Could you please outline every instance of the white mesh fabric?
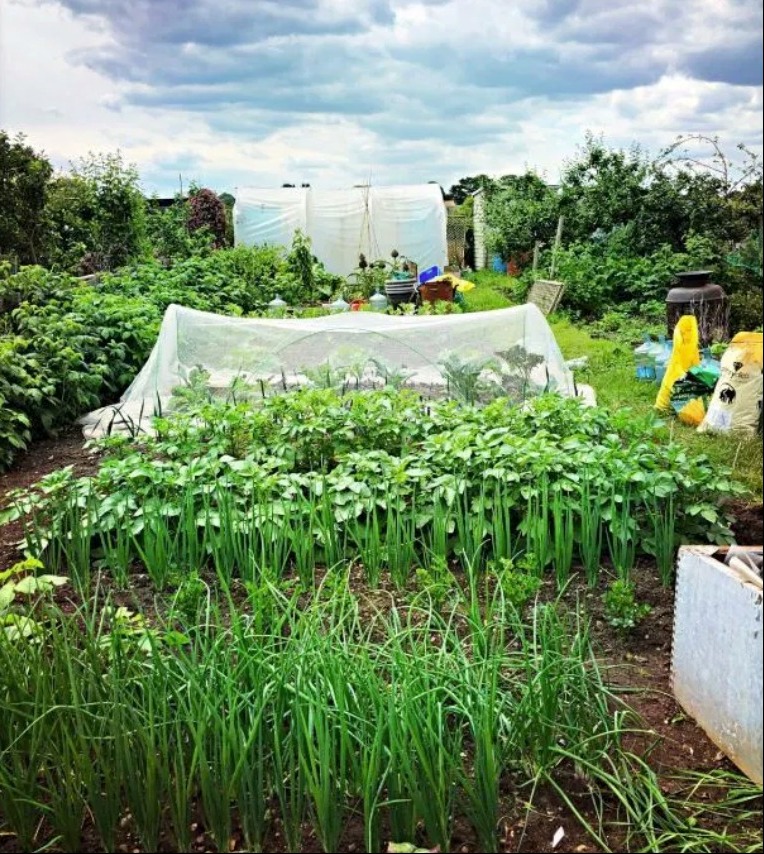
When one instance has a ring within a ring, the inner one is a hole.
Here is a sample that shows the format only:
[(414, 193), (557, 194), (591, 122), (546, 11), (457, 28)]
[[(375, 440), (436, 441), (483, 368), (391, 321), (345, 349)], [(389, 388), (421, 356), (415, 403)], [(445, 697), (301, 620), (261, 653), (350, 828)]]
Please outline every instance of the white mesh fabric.
[(539, 358), (525, 380), (506, 391), (508, 396), (521, 399), (547, 389), (571, 397), (577, 390), (546, 319), (536, 306), (529, 304), (496, 311), (435, 316), (395, 316), (365, 312), (351, 312), (312, 319), (254, 319), (223, 316), (171, 305), (167, 310), (155, 345), (145, 365), (116, 406), (100, 409), (81, 420), (89, 437), (109, 430), (112, 422), (147, 428), (152, 414), (169, 410), (174, 389), (187, 383), (195, 368), (209, 372), (209, 386), (219, 390), (227, 389), (236, 377), (253, 384), (265, 383), (274, 390), (309, 383), (307, 374), (325, 364), (364, 387), (383, 385), (386, 372), (404, 371), (408, 377), (406, 384), (425, 393), (444, 394), (450, 381), (443, 361), (453, 358), (482, 367), (485, 381), (496, 380), (507, 367), (506, 353), (516, 346)]

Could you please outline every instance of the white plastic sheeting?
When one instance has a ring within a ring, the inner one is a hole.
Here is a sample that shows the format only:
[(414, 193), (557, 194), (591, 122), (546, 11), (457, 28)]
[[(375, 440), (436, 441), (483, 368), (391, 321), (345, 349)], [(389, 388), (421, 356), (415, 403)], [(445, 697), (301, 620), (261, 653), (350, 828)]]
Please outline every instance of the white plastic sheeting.
[(328, 366), (351, 386), (372, 387), (383, 385), (392, 372), (403, 372), (408, 386), (438, 396), (455, 389), (447, 364), (480, 366), (484, 383), (517, 400), (548, 390), (569, 396), (576, 395), (576, 387), (545, 317), (537, 307), (531, 304), (496, 311), (438, 316), (395, 316), (365, 312), (351, 312), (312, 319), (254, 319), (223, 316), (170, 305), (164, 317), (158, 339), (146, 363), (118, 404), (94, 412), (82, 419), (86, 436), (96, 436), (113, 429), (148, 429), (152, 414), (171, 410), (173, 390), (188, 383), (195, 369), (207, 371), (209, 388), (218, 393), (228, 390), (235, 379), (269, 392), (310, 384), (310, 374), (319, 366)]
[(435, 184), (403, 186), (368, 186), (337, 190), (306, 188), (259, 189), (237, 188), (234, 210), (235, 243), (247, 245), (269, 244), (290, 247), (295, 230), (299, 229), (311, 237), (314, 253), (330, 272), (346, 276), (358, 266), (359, 253), (363, 253), (369, 261), (389, 257), (394, 249), (416, 263), (421, 270), (434, 266), (444, 267), (447, 263), (446, 212), (440, 187)]

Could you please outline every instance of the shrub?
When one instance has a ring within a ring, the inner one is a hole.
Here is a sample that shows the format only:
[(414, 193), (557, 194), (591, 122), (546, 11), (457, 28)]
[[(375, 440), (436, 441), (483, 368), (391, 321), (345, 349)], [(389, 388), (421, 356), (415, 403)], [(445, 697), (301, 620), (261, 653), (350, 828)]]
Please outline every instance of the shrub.
[(72, 165), (70, 180), (78, 187), (76, 195), (69, 199), (69, 206), (77, 209), (70, 214), (87, 225), (83, 235), (90, 269), (114, 269), (140, 257), (143, 253), (145, 242), (145, 202), (139, 186), (139, 175), (134, 165), (125, 163), (120, 152), (105, 154), (91, 154)]
[(683, 253), (674, 253), (668, 245), (645, 257), (623, 254), (608, 241), (601, 244), (591, 243), (578, 243), (561, 250), (557, 257), (557, 277), (567, 284), (562, 304), (580, 316), (600, 318), (607, 309), (629, 302), (663, 301), (674, 280), (675, 273), (688, 268), (688, 257)]
[(44, 154), (35, 151), (27, 144), (22, 134), (12, 138), (5, 132), (0, 130), (0, 257), (7, 256), (16, 264), (38, 263), (42, 254), (44, 239), (42, 216), (45, 204), (48, 182), (52, 173), (52, 166)]
[(734, 293), (730, 297), (730, 327), (733, 334), (739, 331), (753, 331), (762, 329), (762, 318), (764, 311), (764, 302), (762, 290), (751, 289)]
[(224, 204), (214, 191), (205, 188), (199, 189), (194, 188), (191, 193), (188, 202), (188, 227), (191, 232), (196, 232), (205, 228), (211, 240), (214, 248), (221, 248), (226, 245), (226, 214)]
[(298, 235), (289, 255), (275, 247), (235, 247), (179, 260), (169, 269), (154, 261), (137, 264), (103, 276), (97, 289), (68, 276), (33, 267), (23, 268), (16, 276), (0, 270), (0, 304), (5, 310), (6, 337), (0, 337), (0, 467), (5, 468), (34, 435), (48, 434), (87, 411), (118, 398), (139, 371), (151, 351), (164, 312), (171, 303), (218, 313), (250, 314), (265, 310), (277, 291), (294, 307), (333, 293), (341, 279), (326, 272), (310, 253), (308, 241)]

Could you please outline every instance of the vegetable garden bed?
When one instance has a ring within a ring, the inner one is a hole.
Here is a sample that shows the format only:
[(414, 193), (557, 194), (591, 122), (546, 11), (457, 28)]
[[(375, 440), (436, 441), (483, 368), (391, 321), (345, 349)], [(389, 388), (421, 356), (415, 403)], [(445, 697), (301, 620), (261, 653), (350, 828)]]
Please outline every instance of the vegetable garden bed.
[[(42, 479), (43, 493), (12, 494), (12, 536), (25, 530), (46, 568), (68, 580), (52, 592), (26, 597), (37, 582), (23, 582), (7, 612), (30, 641), (0, 640), (2, 814), (7, 824), (1, 850), (31, 850), (45, 845), (66, 850), (383, 850), (390, 840), (450, 850), (545, 851), (563, 828), (557, 850), (754, 850), (761, 833), (759, 793), (734, 773), (700, 731), (678, 713), (667, 689), (672, 600), (666, 538), (729, 533), (716, 499), (735, 486), (680, 448), (655, 443), (649, 427), (558, 399), (542, 398), (525, 408), (424, 403), (411, 394), (314, 391), (276, 397), (259, 406), (189, 398), (186, 413), (157, 423), (157, 437), (106, 439), (98, 470), (88, 456), (79, 472), (57, 471)], [(653, 610), (634, 631), (614, 630), (602, 586), (619, 574)], [(679, 508), (676, 530), (665, 528), (667, 506)]]

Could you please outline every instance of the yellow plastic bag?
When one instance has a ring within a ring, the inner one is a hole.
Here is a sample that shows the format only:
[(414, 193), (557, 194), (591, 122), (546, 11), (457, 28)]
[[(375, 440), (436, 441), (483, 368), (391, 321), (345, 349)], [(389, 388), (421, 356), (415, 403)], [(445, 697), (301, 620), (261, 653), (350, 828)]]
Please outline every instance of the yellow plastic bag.
[(475, 288), (475, 283), (456, 276), (453, 274), (448, 273), (439, 276), (431, 280), (433, 282), (440, 282), (445, 281), (454, 286), (456, 290), (462, 293), (467, 293)]
[(675, 328), (673, 336), (673, 348), (662, 383), (655, 402), (655, 408), (664, 412), (671, 411), (671, 391), (675, 383), (684, 376), (693, 367), (701, 363), (699, 347), (699, 331), (696, 317), (692, 315), (685, 315), (680, 318)]
[(705, 409), (701, 399), (696, 398), (685, 405), (678, 413), (678, 417), (681, 422), (689, 426), (698, 427), (701, 423), (705, 415)]

